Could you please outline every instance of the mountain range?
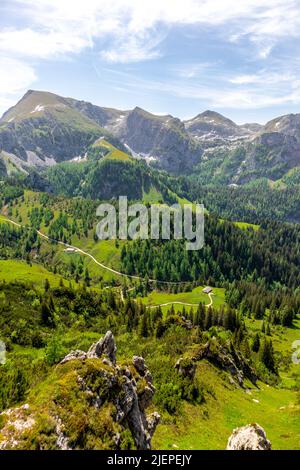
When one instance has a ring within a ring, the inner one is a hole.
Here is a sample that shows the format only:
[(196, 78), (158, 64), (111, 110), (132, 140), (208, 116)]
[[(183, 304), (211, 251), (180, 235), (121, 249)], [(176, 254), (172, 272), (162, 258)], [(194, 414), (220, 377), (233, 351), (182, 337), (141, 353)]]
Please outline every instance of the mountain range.
[(61, 162), (70, 161), (77, 162), (87, 157), (90, 148), (98, 139), (102, 138), (119, 149), (138, 159), (144, 160), (150, 165), (174, 175), (200, 174), (209, 167), (211, 171), (208, 175), (209, 179), (218, 181), (219, 175), (222, 174), (221, 182), (228, 184), (243, 184), (260, 177), (264, 176), (272, 180), (280, 179), (292, 169), (300, 166), (300, 114), (291, 114), (274, 119), (263, 126), (256, 123), (238, 125), (231, 120), (214, 111), (206, 111), (191, 119), (183, 121), (170, 115), (154, 115), (138, 107), (127, 111), (97, 106), (87, 102), (63, 97), (47, 92), (29, 90), (19, 102), (5, 113), (0, 120), (0, 174), (5, 175), (17, 172), (29, 173), (31, 168), (51, 167)]

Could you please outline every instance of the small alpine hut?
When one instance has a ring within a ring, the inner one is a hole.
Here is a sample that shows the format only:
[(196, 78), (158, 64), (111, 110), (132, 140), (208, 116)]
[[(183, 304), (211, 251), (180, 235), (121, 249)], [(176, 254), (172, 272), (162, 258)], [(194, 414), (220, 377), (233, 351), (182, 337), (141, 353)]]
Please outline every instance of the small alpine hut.
[(75, 253), (76, 251), (76, 249), (72, 247), (68, 247), (63, 251), (66, 253)]
[(212, 292), (212, 288), (208, 286), (204, 288), (202, 292), (206, 294), (208, 294)]

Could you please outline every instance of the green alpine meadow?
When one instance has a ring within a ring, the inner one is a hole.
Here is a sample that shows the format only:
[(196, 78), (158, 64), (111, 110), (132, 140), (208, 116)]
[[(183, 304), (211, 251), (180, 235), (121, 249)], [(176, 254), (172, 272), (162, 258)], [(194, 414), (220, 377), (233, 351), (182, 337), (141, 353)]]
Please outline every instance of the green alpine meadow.
[(106, 464), (144, 469), (144, 465), (187, 467), (194, 461), (194, 451), (239, 450), (300, 451), (300, 165), (299, 4), (293, 0), (272, 0), (265, 5), (254, 0), (213, 2), (201, 0), (116, 1), (109, 5), (103, 0), (81, 2), (13, 0), (0, 6), (0, 241), (0, 456), (16, 451), (109, 451)]

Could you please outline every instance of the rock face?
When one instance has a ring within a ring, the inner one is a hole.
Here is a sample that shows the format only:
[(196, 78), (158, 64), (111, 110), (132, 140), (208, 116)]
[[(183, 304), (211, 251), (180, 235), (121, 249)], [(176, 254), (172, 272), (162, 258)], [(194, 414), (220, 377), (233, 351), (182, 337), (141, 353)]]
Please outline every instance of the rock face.
[(172, 173), (179, 174), (187, 171), (200, 161), (202, 153), (202, 148), (186, 131), (183, 124), (180, 120), (169, 115), (165, 116), (156, 116), (139, 108), (136, 108), (129, 112), (121, 122), (119, 126), (107, 127), (113, 133), (135, 153), (156, 162), (158, 166)]
[[(116, 450), (120, 448), (123, 433), (129, 429), (136, 448), (140, 450), (151, 449), (151, 439), (158, 423), (160, 418), (159, 414), (155, 412), (147, 415), (146, 410), (150, 406), (155, 390), (150, 372), (142, 357), (134, 356), (131, 363), (127, 365), (118, 365), (116, 361), (116, 346), (113, 333), (109, 331), (99, 341), (93, 344), (87, 353), (79, 350), (71, 351), (56, 368), (57, 378), (56, 382), (66, 381), (72, 392), (69, 396), (65, 383), (57, 397), (52, 389), (47, 400), (48, 410), (35, 408), (35, 403), (3, 412), (4, 424), (0, 430), (0, 449), (23, 448), (28, 448), (26, 432), (32, 432), (34, 436), (39, 435), (44, 435), (44, 429), (37, 428), (41, 415), (47, 414), (48, 426), (48, 437), (46, 443), (38, 444), (41, 450), (48, 449), (51, 441), (51, 448), (65, 450), (84, 449), (88, 434), (74, 440), (74, 433), (78, 432), (77, 425), (70, 431), (68, 404), (85, 410), (80, 419), (76, 414), (76, 419), (84, 421), (87, 431), (94, 426), (95, 421), (107, 423), (106, 427), (99, 424), (97, 428), (98, 435), (92, 432), (92, 443), (98, 440), (95, 448), (108, 448)], [(61, 392), (64, 397), (60, 404)], [(102, 441), (102, 428), (104, 441)]]
[(0, 150), (12, 155), (14, 163), (25, 170), (31, 167), (46, 167), (62, 161), (68, 160), (84, 155), (90, 145), (99, 137), (105, 135), (105, 130), (97, 123), (82, 113), (67, 99), (51, 93), (29, 90), (17, 104), (6, 112), (0, 120)]
[(252, 135), (251, 129), (239, 126), (229, 119), (214, 111), (208, 110), (185, 122), (185, 127), (197, 140), (202, 141), (200, 140), (207, 141), (217, 139), (235, 139), (239, 137)]
[(120, 409), (120, 413), (124, 415), (123, 419), (125, 419), (132, 434), (138, 449), (151, 449), (151, 439), (158, 423), (160, 418), (159, 414), (155, 412), (148, 416), (146, 416), (145, 411), (151, 403), (155, 390), (155, 388), (152, 383), (152, 377), (145, 363), (143, 358), (134, 356), (133, 361), (133, 365), (135, 369), (145, 382), (142, 390), (137, 393), (137, 383), (141, 380), (139, 377), (133, 378), (127, 377), (129, 370), (125, 371), (125, 397), (119, 402), (118, 407)]
[(257, 376), (245, 358), (232, 347), (225, 348), (212, 338), (212, 340), (208, 341), (205, 345), (201, 347), (195, 359), (197, 360), (206, 359), (218, 367), (230, 373), (239, 386), (244, 387), (244, 377), (247, 377), (251, 382), (255, 384), (257, 380)]
[(289, 170), (300, 165), (300, 135), (298, 139), (294, 134), (279, 132), (264, 132), (242, 148), (245, 152), (242, 160), (236, 171), (236, 173), (232, 180), (235, 183), (244, 184), (256, 178), (264, 176), (274, 180), (278, 179), (285, 175)]
[(97, 342), (92, 345), (87, 354), (87, 357), (91, 358), (95, 357), (98, 358), (102, 356), (103, 354), (107, 355), (112, 364), (115, 365), (116, 363), (116, 352), (117, 350), (115, 342), (113, 335), (111, 331), (108, 331), (103, 338), (102, 338)]
[(195, 375), (196, 371), (196, 365), (191, 359), (179, 358), (174, 367), (178, 372), (178, 373), (184, 377), (189, 377), (187, 378), (193, 379)]
[(83, 351), (79, 350), (72, 351), (60, 362), (63, 364), (71, 360), (78, 359), (83, 360), (91, 358), (101, 358), (101, 356), (106, 355), (110, 363), (114, 365), (116, 364), (116, 352), (117, 350), (115, 342), (114, 337), (111, 331), (108, 331), (103, 338), (102, 338), (97, 342), (93, 344), (87, 353)]
[(132, 110), (124, 111), (96, 106), (90, 103), (60, 96), (51, 93), (29, 90), (16, 105), (8, 110), (0, 120), (0, 173), (5, 175), (11, 165), (5, 165), (7, 159), (23, 172), (32, 168), (47, 167), (63, 161), (85, 156), (90, 147), (95, 141), (103, 136), (119, 148), (131, 152), (133, 156), (144, 158), (147, 162), (174, 174), (188, 173), (198, 165), (197, 171), (211, 159), (220, 157), (219, 166), (225, 157), (231, 164), (226, 166), (224, 177), (228, 184), (243, 184), (253, 179), (264, 176), (274, 179), (281, 177), (290, 169), (300, 165), (300, 114), (291, 114), (277, 118), (262, 126), (255, 124), (238, 125), (229, 119), (213, 111), (206, 111), (185, 122), (170, 115), (158, 116), (137, 107)]
[(35, 423), (35, 419), (30, 416), (30, 408), (28, 404), (25, 404), (20, 407), (12, 409), (9, 409), (1, 413), (0, 412), (0, 417), (4, 418), (6, 422), (4, 427), (0, 430), (3, 437), (3, 439), (0, 443), (0, 450), (4, 450), (7, 448), (14, 448), (18, 444), (17, 435), (26, 431), (32, 428)]
[[(152, 381), (152, 377), (142, 357), (134, 356), (132, 362), (137, 375), (134, 377), (128, 368), (123, 369), (116, 365), (116, 353), (117, 349), (112, 331), (108, 331), (103, 338), (93, 344), (87, 353), (79, 350), (71, 351), (61, 362), (61, 364), (74, 360), (101, 359), (103, 363), (114, 366), (117, 373), (121, 377), (123, 382), (122, 391), (122, 398), (118, 397), (115, 402), (118, 411), (117, 416), (117, 422), (125, 422), (130, 429), (136, 445), (138, 449), (151, 449), (151, 438), (159, 421), (159, 416), (157, 412), (147, 417), (145, 411), (151, 403), (155, 390)], [(101, 397), (93, 397), (94, 406), (101, 406)], [(137, 391), (137, 382), (144, 380), (144, 386)], [(80, 385), (85, 391), (90, 392), (82, 380)], [(112, 381), (115, 378), (111, 377)]]
[(267, 438), (264, 429), (260, 425), (256, 424), (251, 424), (235, 429), (229, 439), (226, 450), (271, 450), (271, 443)]

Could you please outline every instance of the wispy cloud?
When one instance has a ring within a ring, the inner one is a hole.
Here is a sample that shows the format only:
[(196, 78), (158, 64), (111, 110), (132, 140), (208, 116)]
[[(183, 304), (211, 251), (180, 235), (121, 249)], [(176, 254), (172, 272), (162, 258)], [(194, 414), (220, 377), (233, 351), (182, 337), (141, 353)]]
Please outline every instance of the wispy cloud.
[[(125, 82), (127, 89), (142, 89), (184, 98), (192, 98), (216, 107), (241, 108), (257, 108), (285, 103), (299, 103), (298, 67), (293, 67), (293, 60), (288, 70), (282, 73), (281, 67), (286, 68), (283, 59), (273, 71), (271, 61), (276, 55), (276, 50), (288, 39), (300, 40), (300, 4), (299, 0), (200, 0), (88, 0), (80, 1), (66, 0), (2, 0), (0, 7), (0, 54), (3, 66), (10, 77), (19, 76), (10, 80), (0, 77), (0, 99), (2, 103), (29, 86), (36, 80), (38, 66), (45, 61), (56, 60), (62, 57), (75, 57), (89, 50), (104, 63), (110, 63), (113, 67), (154, 61), (168, 54), (168, 36), (171, 31), (183, 28), (193, 36), (206, 29), (211, 30), (219, 48), (212, 59), (188, 63), (189, 49), (178, 51), (178, 66), (173, 62), (169, 81), (138, 78), (132, 74)], [(223, 50), (227, 44), (239, 51), (239, 64), (230, 64), (233, 70), (229, 74), (222, 62)], [(244, 71), (242, 65), (252, 61), (252, 69)], [(205, 49), (206, 44), (198, 43), (199, 51)], [(125, 87), (121, 81), (114, 86)]]
[(26, 64), (21, 61), (0, 56), (0, 108), (5, 109), (14, 104), (15, 104), (15, 96), (21, 92), (29, 87), (37, 78), (34, 69), (30, 65)]
[[(280, 78), (285, 81), (285, 86), (281, 88), (275, 74), (263, 83), (263, 75), (259, 78), (252, 76), (240, 77), (236, 79), (242, 85), (246, 85), (241, 88), (237, 87), (232, 88), (228, 84), (232, 79), (224, 80), (222, 88), (219, 83), (199, 84), (188, 80), (184, 82), (175, 78), (167, 80), (154, 80), (139, 78), (134, 74), (126, 73), (110, 69), (110, 83), (113, 86), (121, 81), (123, 88), (136, 93), (140, 91), (146, 91), (166, 94), (179, 98), (184, 98), (199, 101), (199, 108), (203, 107), (203, 103), (209, 107), (217, 109), (223, 108), (232, 109), (256, 109), (287, 104), (300, 104), (300, 80), (296, 79), (290, 80), (288, 75), (284, 75)], [(272, 84), (277, 86), (269, 86)]]
[(86, 0), (82, 3), (70, 0), (11, 0), (11, 8), (18, 7), (19, 15), (29, 22), (30, 27), (19, 29), (15, 27), (2, 30), (1, 36), (2, 48), (10, 52), (43, 57), (68, 52), (78, 52), (94, 43), (94, 39), (108, 37), (111, 41), (107, 48), (100, 51), (107, 60), (125, 62), (155, 58), (159, 53), (159, 39), (149, 47), (148, 41), (159, 28), (181, 25), (208, 25), (215, 26), (226, 25), (228, 39), (237, 41), (243, 37), (248, 37), (257, 46), (262, 57), (269, 54), (274, 44), (284, 36), (300, 37), (300, 6), (298, 0), (245, 0), (238, 2), (234, 0), (185, 0), (120, 0)]

